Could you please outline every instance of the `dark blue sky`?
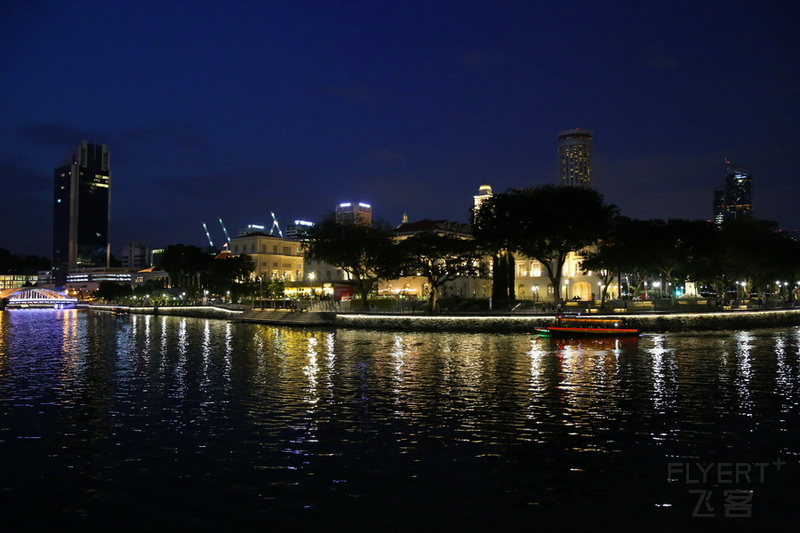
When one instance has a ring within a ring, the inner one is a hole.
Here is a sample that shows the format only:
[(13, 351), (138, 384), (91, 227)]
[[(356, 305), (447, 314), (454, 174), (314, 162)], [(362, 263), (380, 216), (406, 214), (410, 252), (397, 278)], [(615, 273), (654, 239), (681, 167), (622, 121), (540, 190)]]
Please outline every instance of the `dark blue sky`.
[(410, 1), (174, 2), (154, 1), (54, 2), (4, 2), (0, 10), (0, 168), (3, 195), (0, 246), (16, 253), (50, 254), (53, 168), (83, 139), (109, 145), (112, 156), (112, 252), (117, 256), (125, 241), (142, 240), (154, 247), (178, 243), (205, 245), (202, 221), (208, 224), (216, 245), (223, 241), (217, 218), (222, 217), (230, 233), (249, 223), (270, 224), (273, 210), (283, 226), (296, 218), (317, 220), (341, 201), (371, 202), (375, 217), (397, 224), (405, 212), (410, 219), (439, 218), (467, 221), (473, 193), (486, 182), (497, 191), (556, 182), (556, 135), (563, 129), (582, 127), (595, 130), (595, 186), (626, 215), (638, 218), (712, 218), (712, 190), (723, 183), (724, 157), (753, 171), (755, 216), (778, 221), (784, 229), (800, 228), (797, 197), (800, 168), (800, 9), (794, 1), (644, 1)]

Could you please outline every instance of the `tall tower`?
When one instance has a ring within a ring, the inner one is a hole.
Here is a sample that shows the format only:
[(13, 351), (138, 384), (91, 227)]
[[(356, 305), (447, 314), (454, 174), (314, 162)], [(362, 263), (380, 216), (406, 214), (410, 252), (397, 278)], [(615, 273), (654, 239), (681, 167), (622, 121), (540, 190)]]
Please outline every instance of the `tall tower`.
[(474, 202), (473, 211), (477, 211), (485, 200), (492, 197), (493, 193), (492, 189), (490, 185), (483, 185), (479, 187), (478, 194), (473, 196)]
[(363, 203), (354, 204), (349, 202), (336, 205), (335, 214), (335, 219), (337, 223), (349, 223), (371, 225), (372, 223), (372, 209), (369, 204)]
[(592, 154), (592, 131), (585, 129), (573, 129), (560, 132), (558, 138), (559, 172), (559, 185), (574, 186), (593, 187)]
[(65, 281), (68, 270), (80, 267), (108, 267), (110, 260), (109, 226), (110, 222), (110, 154), (106, 145), (93, 144), (83, 141), (74, 153), (69, 155), (62, 166), (55, 168), (54, 175), (53, 245), (53, 266), (56, 273), (56, 283), (60, 284)]
[(750, 172), (743, 167), (732, 164), (726, 160), (726, 174), (724, 186), (715, 190), (714, 195), (715, 213), (715, 222), (719, 224), (742, 218), (753, 218), (752, 191), (752, 178)]

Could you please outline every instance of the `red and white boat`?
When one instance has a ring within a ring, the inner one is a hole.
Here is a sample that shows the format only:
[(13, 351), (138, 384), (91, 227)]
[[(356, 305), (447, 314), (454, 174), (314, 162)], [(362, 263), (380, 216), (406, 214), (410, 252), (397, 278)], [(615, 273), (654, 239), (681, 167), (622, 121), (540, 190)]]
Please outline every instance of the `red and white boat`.
[(535, 329), (540, 336), (559, 337), (618, 337), (639, 336), (641, 331), (627, 325), (624, 318), (608, 317), (558, 316), (555, 325)]

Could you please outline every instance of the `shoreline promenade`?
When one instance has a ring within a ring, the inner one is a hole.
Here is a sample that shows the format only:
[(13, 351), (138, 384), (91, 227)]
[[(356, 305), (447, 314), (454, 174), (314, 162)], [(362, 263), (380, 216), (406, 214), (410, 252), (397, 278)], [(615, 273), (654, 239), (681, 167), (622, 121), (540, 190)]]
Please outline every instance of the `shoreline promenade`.
[[(285, 310), (264, 310), (210, 306), (170, 306), (166, 307), (126, 307), (127, 312), (134, 314), (143, 314), (223, 319), (239, 322), (292, 327), (325, 327), (409, 331), (514, 332), (533, 332), (535, 328), (552, 323), (555, 314), (516, 314), (512, 313), (450, 314), (425, 315), (421, 314), (373, 313)], [(729, 310), (706, 312), (632, 312), (623, 314), (627, 323), (645, 333), (715, 330), (758, 329), (800, 326), (800, 309), (779, 309), (775, 310)], [(118, 306), (83, 305), (79, 308), (109, 312)], [(592, 313), (590, 316), (621, 316)]]

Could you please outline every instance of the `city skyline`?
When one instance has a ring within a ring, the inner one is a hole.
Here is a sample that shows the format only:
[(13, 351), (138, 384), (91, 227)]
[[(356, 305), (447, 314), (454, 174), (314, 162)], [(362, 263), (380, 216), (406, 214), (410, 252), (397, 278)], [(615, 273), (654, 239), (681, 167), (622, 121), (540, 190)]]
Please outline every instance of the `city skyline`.
[(800, 52), (794, 33), (800, 8), (786, 3), (764, 6), (751, 2), (672, 3), (656, 7), (634, 2), (597, 3), (574, 1), (552, 6), (506, 2), (500, 4), (407, 2), (396, 5), (248, 2), (233, 7), (112, 1), (55, 5), (38, 1), (0, 7), (3, 99), (0, 110), (0, 169), (6, 201), (0, 227), (0, 246), (19, 254), (51, 255), (52, 171), (70, 148), (83, 140), (109, 146), (114, 153), (114, 189), (112, 193), (111, 253), (117, 256), (127, 241), (143, 241), (153, 248), (179, 243), (206, 245), (205, 221), (217, 242), (223, 240), (215, 221), (221, 217), (232, 230), (254, 223), (270, 226), (273, 211), (284, 228), (294, 220), (318, 220), (342, 201), (371, 203), (374, 217), (398, 225), (406, 213), (410, 220), (430, 219), (467, 220), (475, 191), (486, 183), (496, 191), (558, 183), (557, 134), (576, 127), (593, 130), (593, 186), (630, 218), (712, 219), (711, 195), (725, 177), (725, 157), (754, 173), (754, 216), (774, 220), (784, 229), (800, 228), (796, 199), (800, 139), (796, 65)]

